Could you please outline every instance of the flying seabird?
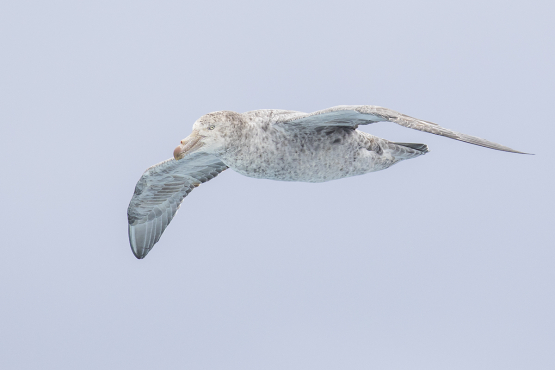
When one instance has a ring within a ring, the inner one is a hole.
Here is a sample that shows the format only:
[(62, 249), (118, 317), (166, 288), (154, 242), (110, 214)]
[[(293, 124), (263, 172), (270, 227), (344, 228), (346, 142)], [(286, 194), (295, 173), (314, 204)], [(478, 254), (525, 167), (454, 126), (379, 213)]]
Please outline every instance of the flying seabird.
[(420, 120), (383, 107), (364, 105), (338, 106), (311, 113), (283, 110), (266, 109), (239, 113), (228, 111), (213, 112), (203, 116), (194, 123), (192, 132), (174, 151), (174, 157), (148, 168), (137, 183), (127, 211), (129, 240), (134, 256), (143, 259), (158, 241), (176, 213), (183, 199), (197, 186), (212, 179), (228, 168), (249, 177), (286, 181), (323, 182), (385, 169), (403, 160), (418, 157), (428, 152), (427, 144), (391, 142), (358, 130), (357, 126), (383, 121), (393, 122), (406, 127), (497, 150), (515, 153), (527, 154), (483, 139), (455, 132), (431, 122)]

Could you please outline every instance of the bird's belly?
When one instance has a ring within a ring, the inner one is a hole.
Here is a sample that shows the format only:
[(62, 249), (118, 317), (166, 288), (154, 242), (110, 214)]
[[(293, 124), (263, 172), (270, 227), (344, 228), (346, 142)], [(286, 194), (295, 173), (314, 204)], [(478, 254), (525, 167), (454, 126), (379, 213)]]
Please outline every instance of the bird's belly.
[(376, 165), (380, 162), (378, 154), (359, 147), (332, 146), (327, 148), (320, 148), (316, 149), (303, 147), (293, 147), (286, 150), (252, 150), (225, 156), (221, 158), (225, 164), (237, 172), (249, 177), (287, 181), (312, 182), (323, 182), (363, 174), (384, 168)]

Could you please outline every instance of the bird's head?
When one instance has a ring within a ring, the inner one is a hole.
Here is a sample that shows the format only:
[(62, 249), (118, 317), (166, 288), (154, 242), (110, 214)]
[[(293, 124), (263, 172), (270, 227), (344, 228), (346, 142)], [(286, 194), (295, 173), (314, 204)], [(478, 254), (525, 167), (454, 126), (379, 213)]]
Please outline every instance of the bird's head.
[(199, 151), (214, 154), (224, 151), (233, 138), (238, 135), (243, 124), (243, 119), (241, 114), (235, 112), (225, 111), (220, 111), (205, 115), (198, 119), (193, 126), (193, 132), (186, 138), (182, 140), (180, 145), (174, 149), (174, 159), (179, 160), (192, 153)]

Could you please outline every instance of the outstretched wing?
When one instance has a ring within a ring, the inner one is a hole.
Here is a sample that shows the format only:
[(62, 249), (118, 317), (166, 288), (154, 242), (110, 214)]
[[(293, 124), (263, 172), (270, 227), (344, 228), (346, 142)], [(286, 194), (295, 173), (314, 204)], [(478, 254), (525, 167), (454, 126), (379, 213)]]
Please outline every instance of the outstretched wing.
[(157, 164), (147, 169), (136, 185), (134, 194), (130, 202), (127, 213), (128, 217), (128, 228), (130, 245), (135, 256), (140, 259), (144, 258), (156, 243), (176, 213), (183, 199), (197, 186), (215, 177), (228, 167), (216, 157), (203, 153), (193, 153), (178, 161), (172, 158)]
[(442, 136), (472, 144), (497, 150), (523, 154), (527, 154), (496, 143), (491, 142), (480, 138), (456, 132), (442, 127), (434, 123), (414, 118), (383, 107), (367, 105), (357, 105), (345, 106), (338, 106), (315, 112), (306, 114), (293, 113), (282, 115), (276, 123), (282, 123), (290, 125), (298, 125), (306, 127), (347, 126), (353, 127), (383, 121), (388, 121), (396, 123), (402, 126)]

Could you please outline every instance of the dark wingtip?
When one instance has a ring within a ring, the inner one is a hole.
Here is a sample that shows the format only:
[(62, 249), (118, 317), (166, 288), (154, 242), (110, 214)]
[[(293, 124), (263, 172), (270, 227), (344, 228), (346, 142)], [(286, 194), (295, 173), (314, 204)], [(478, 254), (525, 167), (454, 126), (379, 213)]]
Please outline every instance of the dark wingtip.
[(497, 144), (495, 144), (500, 146), (498, 147), (488, 147), (492, 149), (508, 152), (511, 153), (529, 155), (533, 155), (535, 154), (523, 152), (507, 147)]
[(131, 251), (132, 249), (133, 254), (136, 258), (140, 260), (140, 259), (144, 259), (148, 253), (149, 252), (145, 253), (136, 253), (136, 252), (133, 248), (133, 246), (131, 246)]
[[(134, 256), (138, 259), (144, 259), (145, 256), (149, 253), (150, 249), (150, 248), (139, 247), (137, 241), (135, 233), (135, 225), (128, 225), (128, 229), (129, 241), (132, 252)], [(144, 245), (144, 240), (143, 243)]]
[(506, 152), (518, 154), (530, 155), (534, 155), (536, 154), (530, 153), (522, 152), (514, 150), (503, 150)]

